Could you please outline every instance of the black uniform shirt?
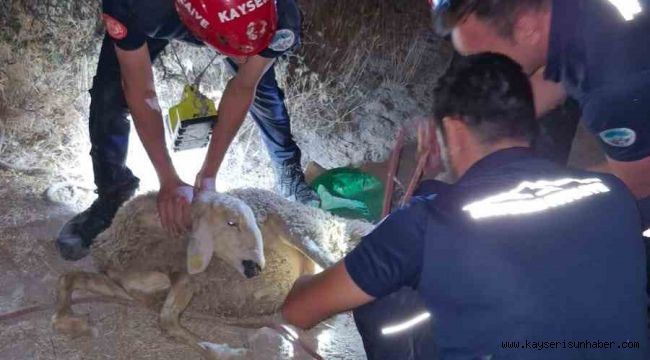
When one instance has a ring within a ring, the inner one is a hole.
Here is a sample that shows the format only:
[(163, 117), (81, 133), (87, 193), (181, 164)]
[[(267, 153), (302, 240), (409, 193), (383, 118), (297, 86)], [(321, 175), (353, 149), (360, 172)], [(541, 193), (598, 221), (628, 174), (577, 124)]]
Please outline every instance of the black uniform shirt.
[(639, 216), (634, 198), (621, 182), (613, 176), (563, 168), (549, 161), (534, 157), (526, 148), (512, 148), (493, 153), (472, 166), (458, 182), (448, 187), (436, 187), (437, 195), (414, 200), (409, 207), (392, 213), (345, 258), (345, 266), (353, 281), (367, 294), (379, 298), (408, 285), (417, 289), (436, 320), (435, 336), (440, 359), (468, 360), (481, 359), (614, 359), (645, 360), (648, 343), (645, 253)]

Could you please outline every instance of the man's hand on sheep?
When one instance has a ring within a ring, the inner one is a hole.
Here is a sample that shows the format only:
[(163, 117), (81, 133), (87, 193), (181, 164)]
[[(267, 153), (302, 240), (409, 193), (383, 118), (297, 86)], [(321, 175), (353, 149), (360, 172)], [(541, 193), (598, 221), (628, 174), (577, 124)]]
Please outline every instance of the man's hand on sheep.
[(175, 179), (174, 181), (162, 183), (158, 194), (157, 203), (161, 224), (163, 228), (171, 234), (178, 235), (190, 229), (192, 225), (190, 205), (193, 199), (193, 188), (179, 179)]
[(194, 191), (195, 197), (199, 193), (203, 191), (209, 191), (213, 192), (217, 190), (215, 185), (216, 179), (215, 177), (208, 177), (204, 175), (203, 171), (200, 171), (197, 175), (195, 180)]

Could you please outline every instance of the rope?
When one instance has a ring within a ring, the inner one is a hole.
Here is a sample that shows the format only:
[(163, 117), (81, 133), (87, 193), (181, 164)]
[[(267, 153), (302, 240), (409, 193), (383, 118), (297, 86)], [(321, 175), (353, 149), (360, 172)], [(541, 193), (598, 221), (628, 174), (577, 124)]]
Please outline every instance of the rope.
[(171, 44), (171, 48), (174, 56), (177, 63), (181, 69), (182, 74), (185, 79), (186, 83), (188, 84), (192, 83), (189, 80), (187, 73), (187, 72), (180, 59), (178, 55), (175, 47), (174, 44)]
[(187, 84), (191, 84), (198, 89), (202, 80), (202, 79), (208, 68), (212, 65), (214, 61), (219, 55), (217, 52), (199, 74), (195, 78), (194, 82), (189, 81), (188, 73), (182, 63), (175, 47), (172, 43), (171, 48), (175, 59), (181, 69), (184, 78)]
[[(153, 312), (154, 310), (137, 301), (130, 301), (114, 297), (106, 296), (91, 296), (72, 299), (70, 305), (89, 303), (102, 303), (117, 304), (125, 306), (133, 306)], [(265, 326), (275, 331), (281, 336), (296, 345), (300, 347), (315, 360), (324, 360), (321, 356), (302, 339), (294, 336), (291, 332), (287, 330), (286, 325), (282, 325), (277, 323), (270, 323)], [(5, 323), (30, 314), (36, 312), (52, 310), (56, 307), (56, 303), (49, 303), (30, 306), (18, 309), (10, 312), (0, 313), (0, 323)], [(221, 318), (203, 314), (194, 314), (190, 312), (185, 312), (184, 315), (193, 318), (205, 320), (211, 320), (217, 322), (222, 322)]]
[(199, 86), (205, 73), (210, 66), (211, 66), (214, 61), (218, 56), (218, 54), (215, 54), (210, 61), (205, 67), (199, 74), (196, 78), (194, 84), (194, 86), (198, 89)]

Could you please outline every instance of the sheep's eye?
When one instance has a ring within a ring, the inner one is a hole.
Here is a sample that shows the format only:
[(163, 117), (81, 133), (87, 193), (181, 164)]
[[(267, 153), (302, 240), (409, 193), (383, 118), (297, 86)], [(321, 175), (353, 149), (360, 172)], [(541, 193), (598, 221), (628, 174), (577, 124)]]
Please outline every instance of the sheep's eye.
[(237, 226), (237, 223), (233, 221), (229, 221), (226, 223), (230, 226)]

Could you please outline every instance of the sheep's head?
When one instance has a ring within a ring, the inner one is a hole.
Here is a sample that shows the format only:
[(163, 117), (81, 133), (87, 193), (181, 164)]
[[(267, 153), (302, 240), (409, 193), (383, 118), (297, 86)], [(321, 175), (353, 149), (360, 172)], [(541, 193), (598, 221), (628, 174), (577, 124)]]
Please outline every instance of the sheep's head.
[(204, 191), (196, 197), (192, 206), (193, 228), (187, 251), (187, 259), (188, 273), (193, 274), (199, 273), (205, 270), (214, 254), (233, 267), (243, 275), (248, 278), (258, 275), (265, 265), (262, 236), (251, 208), (241, 200), (228, 195), (209, 191)]

